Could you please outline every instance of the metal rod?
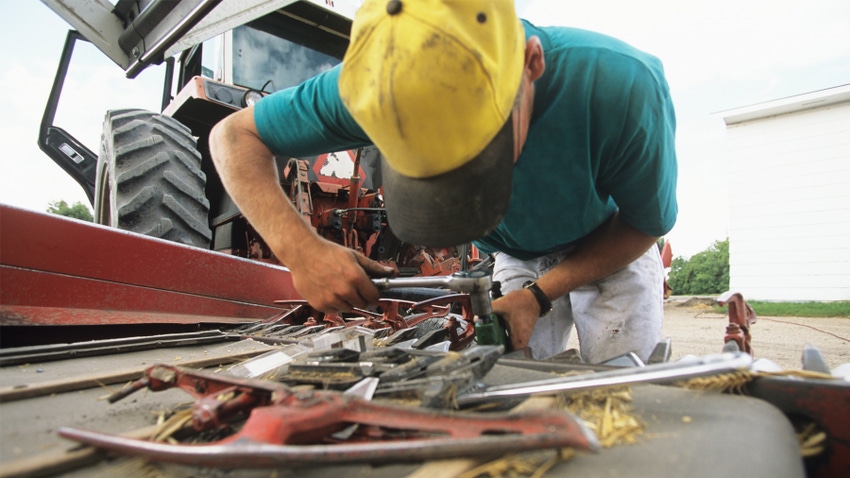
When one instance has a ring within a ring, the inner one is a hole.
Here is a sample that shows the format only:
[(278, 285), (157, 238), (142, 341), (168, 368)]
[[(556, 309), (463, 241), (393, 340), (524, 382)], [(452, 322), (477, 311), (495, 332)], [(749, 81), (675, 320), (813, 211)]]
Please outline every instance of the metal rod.
[(457, 398), (458, 405), (462, 406), (489, 401), (493, 399), (570, 391), (578, 391), (596, 388), (644, 383), (662, 383), (724, 373), (747, 370), (752, 363), (752, 357), (748, 354), (739, 352), (708, 355), (678, 362), (655, 364), (637, 368), (632, 367), (589, 374), (534, 381), (523, 383), (489, 387), (484, 391), (465, 394)]
[(222, 334), (219, 330), (214, 333), (182, 334), (172, 334), (177, 337), (169, 337), (170, 334), (147, 337), (86, 342), (78, 344), (62, 344), (53, 348), (49, 346), (35, 348), (39, 350), (32, 352), (6, 356), (0, 358), (0, 366), (5, 366), (67, 359), (115, 354), (162, 348), (209, 344), (230, 341), (238, 340), (241, 336)]
[(437, 276), (433, 277), (420, 277), (398, 278), (393, 278), (371, 279), (379, 290), (386, 290), (400, 288), (418, 287), (431, 288), (437, 288), (448, 287), (452, 280), (451, 276)]

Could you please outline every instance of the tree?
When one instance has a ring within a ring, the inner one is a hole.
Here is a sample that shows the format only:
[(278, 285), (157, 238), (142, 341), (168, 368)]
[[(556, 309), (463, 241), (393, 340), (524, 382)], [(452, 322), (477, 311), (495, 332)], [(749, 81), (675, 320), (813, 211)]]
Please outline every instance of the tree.
[(671, 264), (670, 278), (668, 282), (675, 294), (718, 294), (729, 290), (729, 239), (722, 241), (717, 241), (704, 251), (696, 254), (689, 259), (678, 257), (674, 258)]
[(86, 205), (78, 201), (71, 206), (70, 206), (63, 200), (49, 202), (47, 212), (91, 222), (93, 222), (93, 218), (92, 214)]

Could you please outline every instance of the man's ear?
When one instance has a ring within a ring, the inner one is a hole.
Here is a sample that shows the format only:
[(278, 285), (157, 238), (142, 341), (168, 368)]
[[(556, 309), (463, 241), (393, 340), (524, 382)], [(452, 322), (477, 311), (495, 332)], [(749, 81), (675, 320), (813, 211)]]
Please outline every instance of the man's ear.
[(524, 75), (527, 75), (529, 80), (533, 82), (541, 76), (545, 70), (545, 63), (541, 41), (537, 36), (532, 36), (526, 41), (524, 64)]

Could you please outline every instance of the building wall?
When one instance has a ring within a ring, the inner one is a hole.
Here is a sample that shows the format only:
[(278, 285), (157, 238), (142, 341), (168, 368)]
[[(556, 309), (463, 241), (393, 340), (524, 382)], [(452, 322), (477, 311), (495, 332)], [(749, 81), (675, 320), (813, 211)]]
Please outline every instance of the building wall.
[(749, 300), (799, 301), (850, 300), (850, 101), (827, 106), (750, 119), (727, 125), (730, 197), (730, 289), (740, 292)]

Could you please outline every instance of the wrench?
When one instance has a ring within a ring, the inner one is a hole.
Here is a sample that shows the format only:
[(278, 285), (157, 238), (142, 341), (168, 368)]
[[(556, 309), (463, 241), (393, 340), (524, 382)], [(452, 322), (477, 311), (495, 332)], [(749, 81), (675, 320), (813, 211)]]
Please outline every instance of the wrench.
[(446, 288), (458, 292), (468, 293), (471, 304), (472, 313), (478, 316), (478, 321), (475, 327), (478, 343), (484, 345), (502, 345), (508, 347), (508, 343), (504, 325), (501, 318), (492, 313), (490, 292), (494, 284), (488, 270), (474, 270), (457, 272), (448, 276), (373, 279), (373, 282), (380, 291), (399, 288)]

